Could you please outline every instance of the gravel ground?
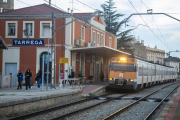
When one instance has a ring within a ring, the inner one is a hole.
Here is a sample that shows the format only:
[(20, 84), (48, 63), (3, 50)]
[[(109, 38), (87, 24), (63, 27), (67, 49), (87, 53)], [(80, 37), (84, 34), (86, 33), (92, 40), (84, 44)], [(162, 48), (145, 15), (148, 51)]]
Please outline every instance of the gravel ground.
[(119, 115), (115, 116), (113, 120), (143, 120), (143, 118), (149, 114), (149, 111), (150, 113), (152, 109), (159, 103), (155, 102), (152, 102), (142, 101), (137, 104), (131, 107), (127, 110)]
[(78, 114), (77, 114), (65, 119), (66, 120), (100, 120), (106, 117), (106, 116), (111, 114), (121, 108), (122, 108), (127, 105), (135, 101), (131, 100), (115, 100), (104, 104), (102, 104), (100, 105), (85, 111)]
[(154, 114), (148, 119), (150, 120), (155, 120), (161, 112), (165, 106), (166, 106), (167, 102), (163, 102), (158, 108), (159, 109), (155, 110)]
[(87, 107), (92, 105), (105, 101), (103, 100), (92, 100), (87, 102), (86, 102), (70, 106), (59, 110), (54, 111), (44, 114), (37, 116), (27, 119), (25, 120), (47, 120), (60, 116), (71, 112), (74, 111)]
[[(130, 100), (113, 100), (113, 101), (106, 103), (100, 105), (93, 108), (87, 110), (78, 114), (72, 116), (68, 118), (65, 119), (70, 120), (97, 120), (102, 119), (116, 111), (125, 106), (136, 101)], [(125, 120), (134, 119), (134, 120), (143, 117), (141, 116), (147, 114), (159, 103), (153, 102), (142, 101), (138, 104), (130, 108), (129, 109), (128, 111), (121, 114), (114, 119), (121, 119)], [(68, 107), (64, 108), (60, 110), (54, 111), (44, 114), (28, 119), (29, 120), (48, 120), (68, 113), (74, 111), (93, 105), (101, 102), (105, 100), (92, 100), (82, 103), (78, 104)], [(163, 86), (168, 84), (159, 84), (161, 85), (157, 85), (150, 88), (143, 89), (136, 93), (131, 94), (124, 97), (142, 97), (148, 94), (153, 91), (158, 89)], [(172, 88), (173, 87), (168, 87), (162, 90), (161, 89), (161, 93), (156, 93), (156, 95), (149, 96), (152, 98), (160, 98), (166, 95)], [(115, 94), (107, 95), (110, 97), (118, 97), (124, 95), (123, 93), (119, 93)], [(62, 105), (70, 103), (77, 101), (82, 100), (82, 98), (78, 98), (80, 99), (65, 102), (65, 103), (60, 104)], [(34, 112), (36, 111), (29, 111), (29, 113)], [(7, 119), (10, 117), (6, 117), (3, 119)], [(56, 106), (51, 106), (54, 107)], [(161, 111), (160, 109), (159, 112)]]

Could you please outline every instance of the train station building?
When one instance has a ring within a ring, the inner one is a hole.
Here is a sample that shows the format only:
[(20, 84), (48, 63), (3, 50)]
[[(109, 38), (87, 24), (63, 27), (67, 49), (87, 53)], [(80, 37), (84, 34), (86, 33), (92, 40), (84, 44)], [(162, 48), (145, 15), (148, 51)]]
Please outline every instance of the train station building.
[[(65, 11), (58, 9), (46, 4), (42, 4), (34, 6), (28, 7), (0, 13), (0, 35), (4, 40), (7, 44), (9, 50), (4, 50), (0, 57), (0, 73), (5, 74), (13, 73), (13, 85), (17, 85), (17, 80), (16, 74), (19, 69), (24, 74), (29, 67), (32, 73), (32, 79), (31, 81), (33, 85), (35, 82), (36, 73), (40, 70), (42, 70), (42, 56), (48, 53), (48, 38), (53, 38), (52, 37), (52, 12), (55, 12), (55, 27), (56, 29), (77, 18), (81, 16), (90, 16), (87, 21), (87, 17), (83, 17), (71, 23), (60, 29), (55, 32), (56, 41), (55, 45), (56, 55), (55, 53), (56, 64), (54, 61), (50, 62), (49, 67), (49, 71), (54, 68), (53, 64), (55, 64), (57, 74), (55, 76), (58, 82), (58, 74), (59, 70), (58, 66), (60, 57), (69, 58), (69, 64), (61, 64), (60, 68), (64, 73), (66, 69), (67, 70), (74, 69), (77, 78), (79, 71), (82, 71), (82, 75), (88, 78), (92, 76), (94, 82), (100, 82), (100, 72), (104, 71), (106, 80), (108, 77), (108, 73), (107, 66), (110, 62), (110, 58), (113, 57), (119, 56), (122, 54), (128, 54), (117, 50), (117, 36), (105, 30), (106, 25), (102, 17), (98, 17), (98, 12), (90, 13), (69, 13)], [(24, 32), (25, 29), (29, 34), (28, 39)], [(51, 54), (51, 39), (49, 41), (50, 45), (50, 49), (49, 54)], [(47, 65), (45, 62), (45, 72), (47, 69)], [(85, 28), (83, 26), (86, 21)], [(54, 55), (51, 56), (54, 58)], [(46, 80), (46, 74), (45, 77)]]

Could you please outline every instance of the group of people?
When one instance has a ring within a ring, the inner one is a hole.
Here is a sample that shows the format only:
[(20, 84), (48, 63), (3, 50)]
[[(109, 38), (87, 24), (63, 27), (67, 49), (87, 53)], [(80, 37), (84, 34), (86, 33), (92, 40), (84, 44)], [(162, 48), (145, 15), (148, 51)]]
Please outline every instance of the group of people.
[[(25, 82), (26, 90), (28, 90), (28, 86), (31, 91), (31, 82), (32, 72), (31, 74), (30, 69), (27, 69), (26, 73), (25, 74)], [(17, 89), (20, 90), (18, 89), (22, 89), (21, 82), (22, 84), (23, 78), (23, 73), (21, 73), (21, 70), (19, 70), (17, 75), (18, 79), (18, 85)], [(36, 77), (35, 79), (37, 82), (37, 89), (41, 88), (40, 87), (40, 83), (42, 78), (42, 74), (40, 70), (39, 70), (37, 74), (36, 73)], [(67, 69), (65, 72), (65, 79), (72, 78), (76, 77), (75, 76), (75, 71), (74, 73), (73, 69), (71, 69), (71, 73), (70, 76)], [(63, 71), (61, 70), (60, 78), (59, 83), (60, 81), (60, 88), (62, 85), (62, 80), (60, 79), (64, 79)], [(102, 72), (101, 70), (100, 77), (102, 82), (103, 82), (104, 76), (103, 70)], [(78, 77), (81, 77), (79, 78), (83, 77), (81, 71), (80, 71), (78, 75)], [(71, 80), (73, 81), (68, 80), (69, 84), (71, 85), (74, 80)], [(80, 79), (80, 84), (82, 84), (82, 79)], [(66, 80), (65, 83), (66, 85)]]
[[(31, 74), (30, 69), (27, 69), (26, 73), (25, 74), (25, 82), (26, 90), (28, 90), (28, 87), (31, 91), (31, 82), (32, 72)], [(19, 70), (17, 75), (18, 79), (18, 85), (17, 89), (20, 90), (18, 89), (22, 89), (22, 85), (21, 84), (23, 80), (23, 72), (22, 74), (21, 70)], [(36, 78), (35, 78), (38, 84), (37, 86), (38, 90), (40, 88), (40, 84), (42, 76), (41, 71), (40, 73), (40, 69), (36, 75)]]
[[(73, 69), (71, 69), (71, 74), (69, 76), (68, 70), (65, 70), (65, 79), (72, 78), (76, 77), (75, 76), (75, 71), (74, 73)], [(60, 82), (60, 88), (62, 85), (62, 80), (60, 79), (64, 79), (63, 71), (61, 69), (59, 84)], [(73, 81), (69, 81), (68, 79), (68, 81), (71, 86), (72, 82), (75, 82)], [(66, 85), (66, 80), (65, 83)]]

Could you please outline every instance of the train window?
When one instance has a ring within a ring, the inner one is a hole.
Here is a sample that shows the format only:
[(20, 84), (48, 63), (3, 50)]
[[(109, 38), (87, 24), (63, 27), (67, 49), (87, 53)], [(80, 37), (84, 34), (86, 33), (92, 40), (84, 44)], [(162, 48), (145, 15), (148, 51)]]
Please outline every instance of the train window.
[(110, 67), (110, 70), (119, 71), (123, 71), (136, 72), (137, 68), (136, 70), (136, 65), (132, 64), (122, 64), (116, 63), (112, 63)]

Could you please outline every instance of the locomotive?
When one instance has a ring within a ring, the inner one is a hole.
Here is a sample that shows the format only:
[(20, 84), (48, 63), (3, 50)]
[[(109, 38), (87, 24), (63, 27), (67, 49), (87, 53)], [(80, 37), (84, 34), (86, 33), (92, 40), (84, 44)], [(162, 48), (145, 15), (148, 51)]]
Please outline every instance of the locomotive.
[(109, 87), (114, 89), (125, 90), (130, 90), (137, 91), (141, 89), (146, 87), (150, 87), (156, 84), (168, 82), (172, 81), (176, 81), (177, 75), (177, 71), (174, 67), (162, 65), (157, 63), (152, 63), (146, 60), (139, 57), (127, 57), (121, 56), (123, 57), (113, 57), (112, 56), (110, 65), (108, 66), (109, 72)]

